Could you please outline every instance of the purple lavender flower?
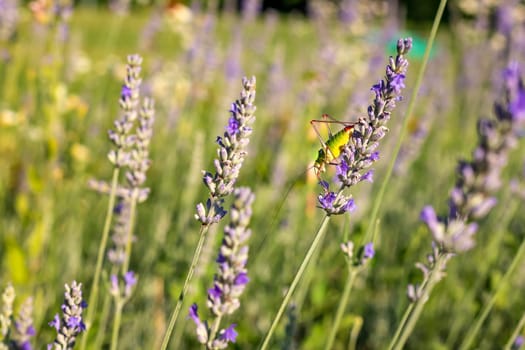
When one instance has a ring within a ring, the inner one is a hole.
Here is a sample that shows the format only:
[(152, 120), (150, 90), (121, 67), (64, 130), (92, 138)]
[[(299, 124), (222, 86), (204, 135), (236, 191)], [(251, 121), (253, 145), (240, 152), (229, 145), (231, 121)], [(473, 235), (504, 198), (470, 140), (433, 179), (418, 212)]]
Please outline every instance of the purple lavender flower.
[(31, 350), (32, 346), (30, 341), (32, 337), (36, 334), (33, 324), (32, 314), (33, 312), (33, 302), (32, 298), (28, 298), (22, 305), (17, 317), (15, 319), (11, 337), (13, 341), (15, 349)]
[[(336, 194), (335, 192), (329, 191), (328, 187), (323, 186), (326, 191), (318, 196), (318, 200), (320, 205), (318, 207), (322, 209), (329, 215), (337, 215), (342, 214), (346, 212), (351, 212), (355, 210), (356, 206), (354, 201), (351, 197), (343, 195), (342, 193)], [(326, 186), (328, 184), (325, 182)]]
[[(467, 251), (473, 248), (475, 244), (475, 235), (478, 228), (476, 221), (487, 215), (495, 204), (496, 200), (493, 195), (501, 185), (500, 175), (507, 162), (508, 154), (511, 148), (515, 146), (517, 137), (521, 131), (522, 121), (519, 109), (513, 108), (516, 98), (523, 87), (523, 83), (516, 65), (511, 65), (503, 73), (505, 84), (505, 101), (495, 104), (495, 119), (481, 119), (478, 123), (478, 133), (479, 143), (473, 152), (472, 161), (460, 161), (457, 170), (457, 180), (449, 198), (449, 216), (439, 219), (431, 205), (424, 207), (420, 217), (428, 227), (433, 237), (432, 248), (432, 254), (428, 255), (426, 264), (418, 262), (417, 267), (422, 271), (426, 282), (431, 275), (437, 282), (443, 277), (448, 260), (456, 254)], [(416, 301), (424, 294), (419, 286), (410, 285), (408, 290), (410, 301)]]
[(118, 276), (114, 274), (110, 276), (110, 294), (115, 298), (121, 302), (125, 302), (131, 297), (133, 289), (137, 283), (138, 279), (136, 275), (133, 271), (127, 271), (122, 278), (123, 286), (121, 285), (120, 280)]
[(73, 348), (75, 344), (76, 338), (81, 332), (86, 330), (86, 327), (83, 321), (82, 314), (86, 304), (82, 298), (81, 283), (73, 281), (71, 285), (65, 284), (65, 300), (61, 307), (62, 312), (63, 314), (61, 320), (57, 314), (49, 324), (49, 325), (56, 329), (58, 334), (53, 343), (48, 345), (48, 349), (59, 350), (68, 350)]
[(363, 252), (363, 258), (366, 259), (370, 259), (374, 257), (375, 253), (374, 247), (372, 242), (368, 242), (364, 247)]
[(215, 174), (209, 172), (203, 171), (203, 181), (210, 193), (210, 197), (204, 206), (203, 202), (197, 205), (195, 218), (203, 225), (210, 225), (219, 221), (226, 213), (222, 205), (225, 197), (232, 193), (241, 168), (246, 155), (246, 150), (252, 130), (251, 126), (255, 120), (254, 112), (256, 108), (254, 105), (256, 80), (253, 76), (251, 79), (243, 78), (243, 88), (240, 99), (233, 103), (230, 110), (231, 116), (228, 122), (224, 135), (217, 138), (219, 159), (215, 159), (214, 163), (216, 171)]
[(346, 211), (336, 207), (337, 200), (341, 200), (346, 208), (352, 208), (349, 202), (350, 198), (342, 197), (341, 193), (344, 188), (352, 186), (362, 181), (373, 181), (373, 173), (365, 170), (380, 158), (376, 149), (388, 130), (386, 124), (390, 118), (391, 113), (400, 97), (401, 90), (405, 87), (404, 83), (408, 62), (405, 56), (412, 47), (412, 39), (399, 39), (397, 46), (397, 54), (396, 58), (390, 57), (389, 64), (386, 68), (385, 78), (372, 86), (371, 90), (375, 96), (373, 103), (368, 108), (368, 116), (360, 118), (354, 127), (348, 143), (344, 146), (338, 160), (338, 165), (336, 169), (336, 177), (342, 183), (339, 191), (333, 194), (327, 193), (327, 188), (319, 197), (320, 206), (328, 215), (341, 214)]
[(217, 259), (218, 270), (214, 277), (213, 285), (208, 291), (208, 298), (207, 305), (211, 313), (215, 318), (213, 326), (209, 327), (207, 322), (202, 322), (197, 313), (197, 305), (193, 304), (189, 311), (189, 316), (194, 322), (197, 328), (197, 337), (199, 342), (206, 345), (207, 349), (225, 349), (229, 342), (235, 342), (237, 335), (234, 323), (225, 329), (219, 330), (221, 320), (223, 316), (231, 314), (240, 307), (240, 297), (249, 281), (246, 265), (248, 257), (248, 250), (247, 241), (251, 234), (248, 225), (252, 214), (251, 205), (254, 199), (253, 193), (247, 188), (236, 188), (234, 192), (234, 199), (231, 209), (231, 222), (224, 228), (224, 235)]

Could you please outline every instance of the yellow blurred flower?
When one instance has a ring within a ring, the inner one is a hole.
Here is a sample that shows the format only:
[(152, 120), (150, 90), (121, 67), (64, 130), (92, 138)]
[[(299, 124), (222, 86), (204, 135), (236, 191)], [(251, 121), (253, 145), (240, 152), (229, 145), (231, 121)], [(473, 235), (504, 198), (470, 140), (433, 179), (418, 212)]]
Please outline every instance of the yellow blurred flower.
[(73, 159), (74, 160), (79, 163), (86, 163), (89, 161), (90, 157), (90, 152), (89, 148), (84, 145), (79, 143), (76, 143), (71, 146), (70, 150), (70, 154)]
[(15, 111), (7, 109), (3, 109), (5, 110), (0, 110), (0, 126), (5, 127), (11, 127), (19, 125), (23, 123), (26, 119), (26, 117), (24, 113), (19, 111)]

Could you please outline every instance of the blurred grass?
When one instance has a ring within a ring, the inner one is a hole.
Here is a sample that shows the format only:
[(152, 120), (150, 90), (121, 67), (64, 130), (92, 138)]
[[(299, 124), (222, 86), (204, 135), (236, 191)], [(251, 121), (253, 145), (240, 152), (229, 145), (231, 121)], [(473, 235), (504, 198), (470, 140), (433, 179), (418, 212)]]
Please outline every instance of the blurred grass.
[[(48, 324), (61, 302), (63, 284), (74, 279), (90, 285), (107, 199), (87, 190), (88, 178), (108, 179), (112, 171), (106, 156), (110, 146), (106, 134), (117, 114), (126, 54), (139, 53), (144, 57), (144, 92), (156, 98), (157, 114), (152, 149), (153, 164), (147, 181), (152, 191), (149, 200), (140, 206), (131, 266), (139, 275), (139, 288), (124, 312), (121, 348), (155, 348), (162, 336), (167, 317), (180, 290), (197, 239), (198, 225), (193, 219), (195, 204), (207, 197), (199, 170), (211, 169), (216, 147), (214, 138), (225, 130), (230, 103), (239, 96), (241, 75), (257, 75), (257, 118), (248, 156), (237, 184), (251, 186), (256, 194), (249, 266), (251, 280), (239, 311), (230, 319), (239, 325), (239, 348), (255, 347), (269, 325), (282, 296), (322, 216), (315, 206), (318, 187), (304, 172), (314, 159), (319, 145), (308, 123), (326, 111), (340, 120), (356, 119), (370, 99), (369, 88), (383, 75), (387, 56), (385, 27), (368, 25), (362, 32), (339, 24), (328, 17), (310, 21), (293, 17), (266, 17), (250, 23), (228, 14), (206, 16), (195, 12), (192, 22), (178, 23), (164, 13), (160, 15), (160, 29), (148, 46), (141, 42), (141, 34), (154, 12), (141, 10), (120, 19), (105, 10), (76, 8), (66, 46), (54, 40), (52, 29), (43, 39), (35, 33), (29, 13), (24, 14), (11, 60), (0, 69), (0, 212), (2, 285), (12, 280), (19, 296), (35, 295), (35, 325), (38, 345), (50, 342), (53, 336)], [(457, 159), (469, 156), (476, 142), (476, 118), (488, 115), (498, 90), (492, 87), (493, 78), (504, 64), (494, 52), (485, 52), (483, 57), (474, 57), (485, 69), (471, 73), (463, 60), (484, 45), (483, 32), (477, 41), (465, 42), (453, 28), (441, 32), (437, 55), (430, 63), (425, 95), (420, 98), (414, 117), (431, 119), (432, 125), (415, 159), (408, 162), (406, 172), (392, 180), (382, 206), (379, 247), (368, 274), (358, 279), (346, 317), (364, 318), (357, 348), (378, 349), (384, 347), (407, 303), (406, 285), (421, 279), (413, 264), (425, 258), (431, 237), (418, 220), (419, 210), (428, 203), (444, 213)], [(437, 286), (406, 349), (435, 349), (454, 348), (503, 274), (524, 234), (519, 201), (504, 189), (498, 198), (501, 204), (480, 226), (477, 248), (451, 262), (447, 278)], [(361, 184), (353, 192), (358, 209), (347, 221), (342, 217), (332, 219), (310, 286), (298, 308), (297, 339), (305, 350), (321, 348), (343, 287), (346, 265), (339, 249), (346, 223), (352, 238), (363, 234), (369, 224), (367, 218), (377, 185)], [(517, 278), (497, 303), (480, 336), (479, 349), (494, 349), (505, 342), (523, 307), (523, 278)], [(401, 101), (393, 116), (374, 177), (380, 179), (397, 134), (395, 119), (403, 113), (407, 101)], [(203, 304), (215, 267), (210, 263), (199, 272), (200, 277), (189, 299)], [(508, 227), (497, 225), (509, 200), (519, 206)], [(218, 227), (204, 254), (213, 262), (222, 227)], [(522, 153), (515, 152), (505, 182), (520, 172)], [(337, 349), (344, 349), (350, 329), (349, 319), (338, 335)], [(188, 326), (182, 348), (196, 347), (192, 324)], [(419, 62), (412, 59), (406, 86), (410, 89)], [(297, 179), (280, 212), (275, 212), (287, 189)], [(501, 242), (489, 243), (494, 235), (501, 235)], [(284, 337), (282, 327), (276, 340)]]

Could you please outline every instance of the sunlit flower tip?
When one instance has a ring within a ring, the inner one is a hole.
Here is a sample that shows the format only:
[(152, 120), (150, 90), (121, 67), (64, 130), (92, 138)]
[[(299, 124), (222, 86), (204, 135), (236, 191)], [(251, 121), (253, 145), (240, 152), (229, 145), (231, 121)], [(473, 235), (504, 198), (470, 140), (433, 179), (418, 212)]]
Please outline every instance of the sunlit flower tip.
[(346, 212), (351, 212), (355, 210), (356, 209), (356, 205), (354, 200), (353, 199), (349, 199), (345, 204), (343, 207), (343, 211)]
[(372, 183), (373, 181), (373, 176), (374, 172), (375, 171), (371, 170), (367, 172), (361, 177), (361, 181), (367, 181)]
[(222, 331), (221, 332), (220, 339), (231, 342), (235, 343), (238, 335), (238, 332), (235, 330), (236, 324), (231, 324), (229, 327)]
[(366, 259), (370, 259), (374, 257), (375, 253), (374, 247), (372, 242), (368, 242), (364, 247), (363, 254), (363, 258)]
[(201, 324), (201, 321), (198, 315), (198, 307), (195, 303), (190, 306), (189, 311), (188, 317), (190, 317), (194, 322), (197, 326)]
[(126, 99), (130, 99), (132, 96), (132, 90), (129, 86), (125, 85), (123, 85), (121, 89), (121, 98), (125, 100)]
[(354, 244), (352, 241), (348, 241), (348, 242), (341, 243), (340, 247), (344, 254), (350, 259), (353, 257)]
[(240, 272), (236, 277), (234, 283), (235, 286), (245, 285), (249, 282), (249, 278), (247, 274), (243, 272)]
[(240, 124), (238, 120), (231, 116), (228, 122), (228, 126), (226, 128), (227, 133), (230, 135), (234, 135), (238, 133), (239, 131)]
[(60, 330), (60, 318), (58, 314), (56, 314), (51, 322), (48, 323), (48, 325), (54, 328), (58, 331)]

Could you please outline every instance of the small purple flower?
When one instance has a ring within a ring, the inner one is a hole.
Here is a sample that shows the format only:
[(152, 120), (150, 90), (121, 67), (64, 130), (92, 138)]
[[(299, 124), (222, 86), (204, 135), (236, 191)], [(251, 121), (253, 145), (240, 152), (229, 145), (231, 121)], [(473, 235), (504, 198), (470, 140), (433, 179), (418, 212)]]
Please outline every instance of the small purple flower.
[(220, 337), (221, 339), (226, 341), (235, 343), (238, 335), (237, 331), (235, 331), (236, 324), (231, 324), (230, 326), (223, 331)]
[(195, 303), (190, 306), (188, 317), (190, 317), (194, 322), (197, 326), (201, 324), (201, 321), (198, 315), (198, 307)]
[(132, 97), (132, 93), (133, 91), (131, 87), (127, 85), (123, 85), (121, 89), (121, 98), (124, 100), (130, 99)]
[(405, 86), (404, 82), (405, 76), (404, 74), (397, 74), (399, 75), (395, 75), (391, 82), (390, 81), (391, 87), (396, 94), (400, 94), (401, 90), (406, 87)]
[(336, 176), (345, 176), (347, 175), (349, 170), (349, 166), (344, 157), (341, 157), (340, 160), (339, 164), (337, 164), (336, 169)]
[(375, 92), (376, 98), (380, 98), (382, 93), (384, 89), (384, 84), (385, 84), (383, 80), (378, 80), (380, 81), (376, 84), (372, 86), (371, 91)]
[(238, 120), (233, 117), (230, 117), (228, 122), (228, 126), (226, 128), (227, 133), (232, 136), (237, 134), (239, 132), (240, 128), (240, 124)]
[(48, 323), (48, 325), (54, 328), (58, 331), (60, 330), (60, 318), (58, 314), (56, 314), (51, 322)]
[(245, 285), (249, 282), (249, 278), (247, 274), (248, 273), (242, 272), (236, 276), (234, 283), (235, 286), (244, 285)]
[(356, 205), (354, 200), (352, 199), (353, 198), (349, 199), (343, 207), (343, 210), (346, 212), (351, 212), (355, 210), (356, 209)]
[(367, 181), (371, 183), (373, 182), (373, 176), (374, 172), (373, 169), (368, 171), (361, 177), (361, 181)]
[(323, 195), (319, 195), (318, 199), (322, 209), (333, 209), (333, 205), (336, 198), (336, 194), (335, 193), (330, 191), (331, 192), (327, 192)]
[(524, 120), (525, 118), (525, 90), (522, 88), (520, 88), (515, 99), (509, 103), (509, 111), (512, 115), (514, 120)]
[(378, 160), (379, 160), (379, 152), (377, 151), (371, 153), (369, 159), (374, 162)]
[(134, 286), (137, 282), (137, 279), (134, 272), (133, 271), (129, 271), (125, 273), (124, 278), (126, 288), (130, 288)]
[(220, 298), (222, 295), (222, 291), (218, 285), (216, 284), (214, 284), (214, 287), (209, 289), (208, 290), (208, 295), (213, 298), (216, 299)]
[(373, 242), (368, 242), (364, 247), (363, 254), (363, 258), (366, 259), (370, 259), (374, 257), (375, 253), (374, 247), (373, 246)]
[(73, 316), (67, 320), (67, 327), (74, 329), (85, 330), (86, 328), (83, 322), (82, 321), (81, 317)]

